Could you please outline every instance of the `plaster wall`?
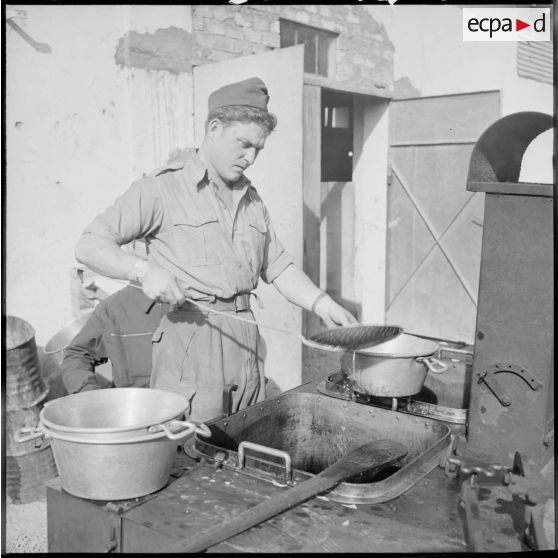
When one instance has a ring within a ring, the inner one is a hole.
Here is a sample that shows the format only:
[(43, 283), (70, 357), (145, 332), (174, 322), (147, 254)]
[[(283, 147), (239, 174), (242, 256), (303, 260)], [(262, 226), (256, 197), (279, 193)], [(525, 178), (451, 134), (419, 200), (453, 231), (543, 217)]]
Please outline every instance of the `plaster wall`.
[[(79, 6), (16, 6), (6, 13), (31, 38), (27, 40), (5, 23), (6, 51), (6, 205), (5, 216), (6, 276), (6, 313), (26, 319), (35, 329), (37, 345), (44, 344), (65, 324), (74, 318), (71, 296), (71, 269), (77, 265), (73, 255), (74, 245), (86, 224), (128, 187), (131, 181), (165, 162), (171, 150), (190, 145), (193, 139), (191, 85), (191, 74), (123, 67), (115, 62), (115, 50), (119, 39), (132, 29), (144, 33), (172, 26), (191, 31), (190, 6), (127, 6), (123, 5)], [(33, 46), (33, 41), (49, 45), (50, 53), (39, 52)]]
[(502, 90), (502, 116), (520, 111), (532, 110), (551, 113), (553, 105), (553, 86), (517, 76), (517, 42), (467, 42), (462, 40), (462, 7), (449, 5), (396, 5), (390, 6), (366, 6), (373, 17), (383, 24), (389, 38), (394, 45), (394, 76), (396, 81), (405, 78), (409, 79), (413, 87), (420, 91), (419, 96), (441, 95), (488, 90)]
[(355, 195), (355, 238), (354, 265), (355, 273), (354, 280), (356, 297), (361, 303), (360, 322), (381, 324), (385, 322), (386, 257), (387, 207), (388, 128), (389, 106), (387, 102), (369, 98), (356, 100), (355, 107), (356, 119), (355, 140), (355, 149), (356, 161), (354, 169)]

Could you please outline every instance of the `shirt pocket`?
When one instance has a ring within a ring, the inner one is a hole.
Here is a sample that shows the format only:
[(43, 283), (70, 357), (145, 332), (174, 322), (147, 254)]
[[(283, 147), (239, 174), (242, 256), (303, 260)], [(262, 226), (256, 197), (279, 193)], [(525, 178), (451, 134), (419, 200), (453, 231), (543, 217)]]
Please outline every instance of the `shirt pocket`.
[(222, 236), (221, 225), (216, 217), (208, 216), (183, 216), (173, 219), (172, 223), (173, 227), (174, 243), (177, 259), (177, 264), (181, 267), (217, 265), (221, 263), (222, 259), (220, 255), (221, 237)]
[(255, 263), (257, 268), (261, 267), (264, 258), (267, 232), (267, 227), (264, 220), (257, 217), (251, 217), (248, 223), (248, 230), (251, 247), (256, 260)]

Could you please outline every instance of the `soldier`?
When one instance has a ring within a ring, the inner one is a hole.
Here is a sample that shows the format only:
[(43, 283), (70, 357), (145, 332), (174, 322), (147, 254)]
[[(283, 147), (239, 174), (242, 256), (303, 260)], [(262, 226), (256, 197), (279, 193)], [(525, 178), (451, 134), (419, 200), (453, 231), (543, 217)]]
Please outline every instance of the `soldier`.
[[(282, 246), (263, 201), (243, 173), (255, 160), (277, 123), (276, 116), (267, 110), (269, 92), (261, 79), (253, 78), (222, 87), (210, 94), (204, 139), (200, 148), (187, 151), (182, 158), (137, 181), (86, 228), (76, 247), (76, 258), (97, 272), (116, 278), (139, 281), (148, 298), (167, 302), (174, 307), (162, 320), (154, 338), (151, 386), (184, 394), (191, 402), (191, 419), (206, 420), (221, 413), (223, 386), (233, 383), (239, 386), (233, 394), (233, 412), (265, 399), (265, 383), (258, 362), (261, 358), (261, 343), (257, 326), (227, 317), (238, 315), (254, 320), (250, 307), (250, 293), (256, 288), (259, 278), (274, 285), (287, 300), (316, 314), (327, 326), (356, 324), (356, 319), (316, 286), (293, 262), (293, 258)], [(120, 246), (138, 238), (146, 238), (150, 256), (145, 260), (121, 250)], [(203, 302), (221, 314), (204, 312), (185, 298)]]

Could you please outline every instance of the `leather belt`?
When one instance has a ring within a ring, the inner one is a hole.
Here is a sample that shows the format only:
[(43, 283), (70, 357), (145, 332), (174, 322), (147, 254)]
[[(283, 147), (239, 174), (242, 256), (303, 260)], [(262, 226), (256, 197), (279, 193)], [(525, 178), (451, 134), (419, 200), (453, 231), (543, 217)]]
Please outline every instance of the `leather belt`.
[(227, 311), (240, 312), (250, 310), (250, 294), (241, 294), (228, 298), (220, 298), (216, 297), (214, 301), (210, 301), (205, 304), (214, 309), (220, 311)]

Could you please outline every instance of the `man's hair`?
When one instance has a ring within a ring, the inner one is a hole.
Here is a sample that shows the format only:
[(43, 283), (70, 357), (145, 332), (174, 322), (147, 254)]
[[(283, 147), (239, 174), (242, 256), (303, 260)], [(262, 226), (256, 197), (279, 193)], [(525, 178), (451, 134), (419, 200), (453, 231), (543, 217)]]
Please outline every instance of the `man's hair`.
[(241, 105), (231, 105), (229, 106), (220, 107), (209, 112), (205, 124), (205, 130), (207, 131), (209, 123), (214, 119), (219, 120), (225, 128), (235, 122), (251, 122), (260, 125), (266, 131), (268, 135), (274, 130), (277, 124), (277, 119), (275, 114), (256, 107)]

